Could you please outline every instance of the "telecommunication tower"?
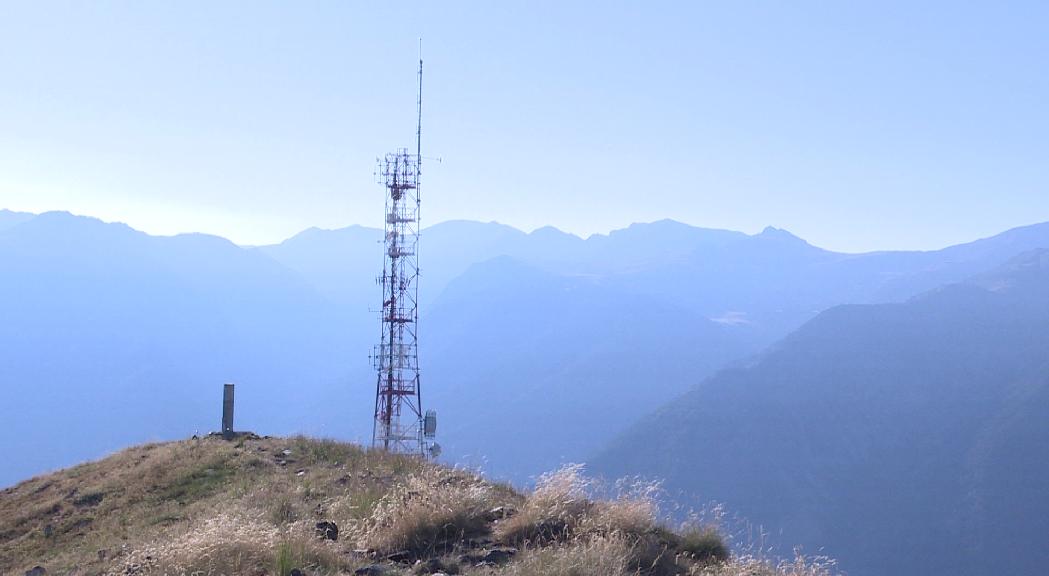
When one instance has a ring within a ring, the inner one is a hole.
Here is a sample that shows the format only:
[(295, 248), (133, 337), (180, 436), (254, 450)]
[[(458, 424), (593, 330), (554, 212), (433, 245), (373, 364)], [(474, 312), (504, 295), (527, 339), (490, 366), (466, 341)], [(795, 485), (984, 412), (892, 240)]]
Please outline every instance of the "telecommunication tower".
[(418, 75), (418, 118), (415, 155), (405, 149), (400, 149), (378, 160), (378, 177), (386, 192), (385, 211), (384, 260), (383, 274), (379, 279), (383, 293), (381, 342), (373, 350), (372, 359), (377, 375), (372, 447), (392, 452), (436, 456), (440, 448), (434, 441), (436, 429), (436, 413), (432, 410), (424, 412), (421, 397), (417, 334), (418, 316), (418, 258), (420, 198), (422, 92), (422, 60), (420, 56)]

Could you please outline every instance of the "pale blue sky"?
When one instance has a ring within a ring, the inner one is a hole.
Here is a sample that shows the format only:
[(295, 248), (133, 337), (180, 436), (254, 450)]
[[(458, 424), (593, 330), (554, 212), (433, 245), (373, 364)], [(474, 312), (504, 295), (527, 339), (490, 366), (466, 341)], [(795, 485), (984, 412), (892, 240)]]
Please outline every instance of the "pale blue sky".
[(426, 165), (423, 214), (429, 224), (448, 219), (496, 220), (528, 230), (548, 224), (582, 235), (668, 217), (692, 224), (754, 232), (769, 224), (788, 229), (818, 245), (845, 250), (938, 247), (1049, 218), (1049, 2), (891, 2), (862, 2), (368, 2), (0, 2), (0, 207), (33, 211), (60, 209), (122, 221), (155, 234), (205, 230), (244, 243), (276, 242), (307, 226), (381, 225), (382, 191), (371, 178), (375, 156), (413, 142), (417, 38), (424, 37), (425, 79), (424, 153), (445, 159)]

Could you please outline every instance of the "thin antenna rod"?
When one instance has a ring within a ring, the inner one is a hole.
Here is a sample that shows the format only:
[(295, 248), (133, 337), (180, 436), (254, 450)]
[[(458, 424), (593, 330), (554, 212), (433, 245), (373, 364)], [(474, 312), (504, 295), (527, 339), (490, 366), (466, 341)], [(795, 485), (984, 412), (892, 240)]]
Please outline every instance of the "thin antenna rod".
[(421, 130), (422, 108), (422, 84), (423, 70), (422, 47), (422, 40), (420, 37), (419, 42), (419, 60), (418, 83), (418, 95), (417, 106), (418, 110), (417, 127), (417, 156), (419, 165), (421, 169)]

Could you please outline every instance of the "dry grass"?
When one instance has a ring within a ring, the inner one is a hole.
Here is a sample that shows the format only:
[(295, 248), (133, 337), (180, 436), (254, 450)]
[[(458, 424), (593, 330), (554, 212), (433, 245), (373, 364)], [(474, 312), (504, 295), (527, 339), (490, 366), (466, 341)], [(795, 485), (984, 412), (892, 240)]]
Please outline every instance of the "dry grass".
[(439, 555), (454, 549), (469, 539), (487, 535), (490, 531), (489, 511), (498, 506), (508, 504), (490, 485), (473, 476), (437, 467), (432, 467), (406, 477), (403, 483), (392, 489), (373, 506), (373, 510), (365, 525), (362, 542), (368, 547), (387, 553), (407, 551), (418, 557)]
[(527, 551), (516, 561), (507, 567), (503, 573), (509, 576), (622, 576), (634, 573), (629, 570), (631, 555), (631, 546), (621, 538), (610, 536), (577, 541), (571, 543), (539, 548), (534, 548)]
[[(543, 477), (534, 491), (524, 496), (508, 486), (489, 483), (473, 474), (444, 468), (416, 459), (369, 451), (346, 443), (300, 438), (251, 438), (233, 442), (210, 438), (134, 447), (102, 460), (31, 480), (0, 492), (0, 574), (20, 574), (39, 564), (52, 573), (195, 576), (246, 575), (286, 576), (295, 568), (312, 575), (346, 574), (373, 562), (381, 562), (390, 574), (426, 573), (439, 568), (450, 574), (526, 576), (830, 576), (834, 564), (800, 558), (777, 564), (749, 557), (729, 560), (721, 536), (708, 527), (674, 532), (660, 524), (655, 487), (641, 484), (611, 500), (595, 499), (593, 486), (576, 465)], [(501, 566), (477, 566), (476, 556), (497, 543), (520, 548), (511, 561)], [(336, 522), (340, 531), (338, 542), (317, 538), (315, 524), (321, 520)], [(382, 560), (385, 553), (404, 551), (424, 562), (414, 567)], [(360, 548), (374, 549), (375, 555), (361, 555)], [(513, 514), (492, 514), (497, 506)]]
[(613, 553), (616, 570), (607, 574), (641, 574), (649, 576), (670, 576), (697, 570), (701, 567), (728, 560), (728, 549), (716, 531), (709, 527), (677, 533), (659, 523), (658, 485), (640, 483), (621, 489), (617, 498), (600, 501), (591, 497), (594, 488), (580, 466), (573, 465), (541, 478), (517, 515), (498, 524), (495, 532), (502, 541), (530, 548), (528, 565), (546, 562), (552, 574), (590, 574), (578, 566), (598, 548)]
[(797, 554), (794, 559), (778, 561), (751, 557), (741, 557), (728, 562), (695, 567), (687, 572), (687, 576), (834, 576), (838, 574), (834, 562), (823, 557), (810, 558)]
[(238, 574), (257, 573), (270, 565), (272, 551), (276, 549), (281, 535), (276, 528), (259, 518), (246, 517), (226, 512), (220, 512), (215, 516), (195, 523), (182, 533), (163, 540), (141, 544), (109, 567), (108, 574), (125, 574), (138, 572), (179, 575), (199, 572), (206, 574)]
[(685, 555), (689, 558), (700, 563), (717, 563), (727, 561), (730, 557), (730, 551), (722, 536), (713, 527), (707, 526), (705, 527), (690, 527), (685, 529), (680, 533), (676, 548), (679, 554)]
[(540, 477), (535, 488), (514, 516), (500, 523), (496, 529), (496, 535), (500, 541), (517, 545), (538, 545), (571, 539), (592, 506), (588, 493), (590, 482), (583, 474), (582, 466), (572, 465)]
[(100, 462), (86, 464), (49, 476), (37, 478), (4, 491), (0, 499), (0, 571), (13, 571), (17, 559), (44, 559), (53, 557), (60, 568), (88, 562), (99, 564), (144, 532), (161, 532), (199, 513), (201, 503), (225, 489), (232, 480), (233, 447), (205, 445), (200, 441), (164, 445), (152, 444), (127, 450)]
[[(98, 573), (121, 571), (132, 564), (144, 569), (151, 565), (180, 574), (179, 568), (203, 569), (203, 573), (240, 573), (239, 568), (265, 565), (270, 574), (278, 546), (273, 537), (276, 530), (309, 562), (326, 563), (326, 549), (318, 549), (312, 532), (315, 521), (334, 520), (352, 536), (356, 522), (346, 501), (362, 494), (383, 494), (405, 474), (423, 467), (419, 460), (363, 450), (350, 444), (302, 438), (248, 439), (236, 442), (202, 438), (170, 443), (145, 445), (124, 450), (105, 459), (30, 480), (0, 492), (0, 574), (21, 573), (38, 564), (55, 574), (76, 570)], [(353, 547), (348, 541), (341, 548)]]

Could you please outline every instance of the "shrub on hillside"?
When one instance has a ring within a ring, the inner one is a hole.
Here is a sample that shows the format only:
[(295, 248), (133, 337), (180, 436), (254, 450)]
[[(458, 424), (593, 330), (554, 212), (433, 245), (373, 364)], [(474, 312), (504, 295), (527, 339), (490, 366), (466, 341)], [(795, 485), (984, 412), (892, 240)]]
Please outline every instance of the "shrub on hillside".
[(578, 528), (593, 505), (586, 494), (590, 482), (583, 475), (581, 465), (570, 465), (556, 472), (541, 476), (534, 491), (530, 494), (515, 515), (499, 523), (496, 529), (497, 539), (510, 544), (524, 544), (541, 545), (545, 543), (568, 540)]
[(594, 490), (591, 481), (584, 476), (581, 466), (571, 465), (551, 474), (541, 477), (534, 492), (528, 496), (516, 515), (497, 524), (496, 535), (502, 542), (534, 548), (558, 544), (557, 551), (533, 556), (562, 568), (570, 564), (568, 559), (585, 555), (596, 546), (615, 547), (619, 564), (629, 574), (651, 576), (669, 576), (688, 571), (697, 565), (728, 560), (728, 549), (714, 528), (694, 529), (680, 535), (660, 525), (657, 501), (660, 485), (651, 483), (634, 483), (619, 491), (618, 497), (610, 500), (593, 500), (587, 495)]
[(384, 552), (406, 551), (417, 556), (430, 556), (450, 550), (463, 540), (488, 534), (490, 529), (487, 517), (488, 511), (498, 504), (490, 487), (476, 478), (436, 468), (430, 468), (408, 476), (403, 483), (392, 489), (375, 504), (373, 511), (364, 528), (363, 542), (369, 547)]
[(699, 562), (705, 563), (726, 562), (730, 556), (730, 550), (717, 530), (711, 527), (700, 528), (696, 527), (685, 530), (679, 537), (676, 548), (679, 553)]

